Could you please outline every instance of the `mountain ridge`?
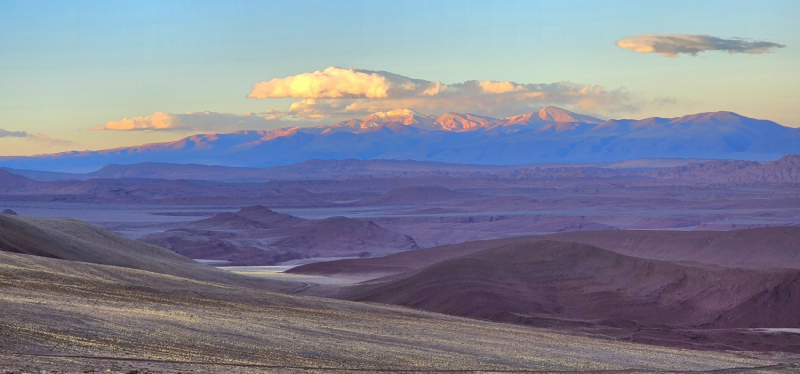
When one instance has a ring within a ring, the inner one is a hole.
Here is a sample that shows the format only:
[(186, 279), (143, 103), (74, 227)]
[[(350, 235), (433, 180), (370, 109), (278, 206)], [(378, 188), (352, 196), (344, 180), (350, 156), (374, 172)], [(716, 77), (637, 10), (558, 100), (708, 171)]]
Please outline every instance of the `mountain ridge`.
[(289, 165), (313, 159), (388, 159), (443, 162), (482, 165), (513, 165), (561, 162), (611, 162), (642, 158), (674, 158), (735, 159), (757, 161), (773, 160), (790, 153), (800, 153), (800, 129), (785, 127), (771, 121), (753, 119), (730, 112), (708, 112), (673, 118), (615, 119), (605, 121), (553, 107), (548, 107), (538, 112), (500, 119), (465, 113), (449, 113), (436, 117), (406, 109), (375, 113), (367, 117), (314, 127), (293, 127), (271, 130), (252, 130), (223, 134), (198, 134), (172, 142), (158, 143), (96, 151), (77, 151), (26, 157), (0, 157), (0, 167), (56, 171), (93, 171), (108, 164), (129, 164), (147, 162), (193, 163), (237, 167), (264, 167)]

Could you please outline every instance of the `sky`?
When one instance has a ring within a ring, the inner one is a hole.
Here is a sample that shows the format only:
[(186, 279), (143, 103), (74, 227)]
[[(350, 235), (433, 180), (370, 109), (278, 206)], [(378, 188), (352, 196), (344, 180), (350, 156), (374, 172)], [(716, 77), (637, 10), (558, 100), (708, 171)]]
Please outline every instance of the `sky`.
[(732, 111), (750, 117), (775, 121), (785, 126), (800, 127), (800, 1), (433, 1), (238, 1), (216, 2), (192, 1), (20, 1), (0, 0), (0, 156), (38, 154), (72, 150), (101, 149), (175, 140), (191, 134), (326, 124), (400, 106), (435, 115), (455, 111), (500, 117), (531, 112), (550, 104), (603, 118), (675, 117), (699, 112)]

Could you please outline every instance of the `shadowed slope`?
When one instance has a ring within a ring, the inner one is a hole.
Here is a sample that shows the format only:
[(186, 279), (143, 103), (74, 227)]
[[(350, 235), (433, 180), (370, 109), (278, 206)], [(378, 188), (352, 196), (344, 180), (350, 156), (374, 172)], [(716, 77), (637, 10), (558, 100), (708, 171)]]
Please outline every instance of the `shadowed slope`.
[(669, 325), (750, 328), (759, 327), (800, 328), (800, 271), (785, 269), (755, 270), (735, 269), (686, 263), (681, 264), (631, 257), (583, 244), (549, 241), (540, 241), (503, 246), (440, 262), (420, 270), (368, 282), (344, 290), (343, 298), (403, 305), (441, 313), (507, 322), (524, 322), (525, 318), (540, 315), (589, 321), (603, 325), (623, 325), (632, 323), (643, 326)]
[(618, 253), (636, 257), (670, 261), (688, 261), (723, 266), (755, 269), (764, 268), (783, 268), (800, 269), (800, 226), (744, 229), (727, 231), (677, 231), (655, 230), (619, 230), (581, 231), (470, 242), (424, 249), (396, 254), (381, 258), (337, 261), (304, 265), (290, 270), (295, 273), (328, 275), (337, 274), (358, 274), (377, 273), (396, 274), (429, 266), (442, 261), (471, 254), (483, 250), (504, 245), (542, 240), (551, 240), (584, 243)]
[(712, 231), (660, 231), (638, 230), (587, 232), (573, 232), (544, 235), (542, 239), (565, 241), (573, 241), (592, 245), (630, 256), (670, 261), (688, 261), (732, 267), (755, 269), (764, 268), (783, 268), (800, 269), (800, 226), (788, 226), (745, 229), (716, 232)]
[(215, 282), (273, 290), (291, 290), (298, 286), (291, 282), (270, 282), (237, 275), (202, 264), (163, 248), (129, 239), (108, 231), (73, 219), (63, 218), (35, 218), (14, 216), (3, 214), (0, 218), (0, 251), (67, 260), (125, 267), (198, 280)]

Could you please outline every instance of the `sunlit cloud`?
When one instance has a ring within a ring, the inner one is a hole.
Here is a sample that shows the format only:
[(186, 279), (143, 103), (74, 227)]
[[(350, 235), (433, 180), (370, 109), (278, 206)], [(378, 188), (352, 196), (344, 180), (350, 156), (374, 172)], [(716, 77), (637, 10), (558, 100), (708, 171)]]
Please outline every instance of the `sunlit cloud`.
[(732, 54), (742, 53), (749, 54), (762, 54), (771, 52), (778, 48), (782, 48), (786, 46), (777, 43), (738, 38), (725, 39), (708, 35), (688, 34), (646, 34), (644, 35), (630, 36), (615, 43), (618, 47), (641, 53), (658, 53), (666, 57), (677, 57), (681, 54), (690, 54), (694, 56), (701, 52), (710, 51), (723, 51)]
[(400, 108), (410, 108), (422, 113), (439, 115), (449, 112), (462, 112), (499, 117), (513, 116), (538, 110), (547, 105), (554, 105), (594, 115), (618, 112), (636, 112), (640, 101), (622, 88), (608, 90), (600, 86), (567, 82), (540, 84), (524, 84), (508, 81), (474, 80), (452, 84), (410, 78), (387, 72), (331, 67), (323, 70), (255, 83), (248, 97), (260, 99), (299, 98), (285, 110), (269, 109), (257, 113), (235, 114), (204, 111), (181, 114), (157, 112), (150, 115), (113, 121), (90, 128), (94, 130), (134, 131), (181, 131), (220, 132), (242, 130), (261, 130), (331, 124), (337, 121), (359, 118), (378, 112), (386, 112)]
[(442, 114), (448, 112), (465, 112), (498, 116), (515, 115), (532, 111), (547, 105), (555, 105), (594, 114), (605, 114), (623, 111), (632, 112), (638, 109), (635, 98), (622, 88), (610, 89), (595, 85), (561, 82), (542, 84), (525, 84), (507, 81), (469, 81), (452, 84), (411, 78), (387, 72), (330, 67), (323, 70), (282, 78), (278, 78), (254, 84), (248, 97), (259, 99), (284, 98), (299, 98), (303, 100), (292, 103), (288, 110), (271, 114), (297, 119), (348, 118), (400, 108), (411, 108), (418, 111), (434, 114)]
[(332, 98), (383, 98), (405, 96), (416, 96), (425, 92), (439, 92), (442, 83), (414, 79), (387, 72), (330, 67), (324, 70), (308, 73), (304, 73), (284, 78), (278, 78), (254, 84), (248, 98), (262, 99), (271, 98), (309, 98), (313, 99)]
[(60, 139), (52, 138), (46, 135), (42, 134), (34, 134), (26, 136), (26, 140), (37, 143), (39, 146), (48, 147), (70, 147), (78, 145), (78, 143), (72, 141)]
[(0, 129), (0, 137), (24, 137), (28, 136), (28, 133), (24, 131), (9, 131), (2, 129)]
[(205, 111), (176, 114), (157, 112), (147, 116), (142, 116), (129, 119), (127, 118), (117, 121), (112, 121), (100, 126), (91, 127), (91, 130), (140, 131), (232, 131), (244, 129), (263, 129), (276, 127), (274, 120), (279, 117), (280, 113), (274, 110), (264, 112), (260, 114), (248, 113), (241, 115)]
[(503, 82), (489, 81), (482, 81), (478, 83), (481, 88), (483, 93), (495, 93), (497, 94), (511, 92), (524, 90), (525, 88), (521, 85), (517, 85), (511, 82), (507, 81)]

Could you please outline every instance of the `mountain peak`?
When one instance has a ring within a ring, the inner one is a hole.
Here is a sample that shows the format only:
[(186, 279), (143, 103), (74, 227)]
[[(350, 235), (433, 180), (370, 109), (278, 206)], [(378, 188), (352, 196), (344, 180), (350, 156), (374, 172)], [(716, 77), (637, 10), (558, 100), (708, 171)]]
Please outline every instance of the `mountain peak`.
[(602, 123), (603, 120), (593, 117), (576, 113), (560, 108), (552, 106), (547, 106), (538, 112), (539, 118), (545, 121), (560, 122), (570, 122), (593, 123)]
[(411, 109), (405, 108), (399, 108), (384, 112), (376, 112), (370, 115), (363, 118), (362, 121), (377, 122), (381, 123), (390, 122), (403, 122), (404, 120), (416, 117), (431, 117), (431, 116), (422, 114)]

